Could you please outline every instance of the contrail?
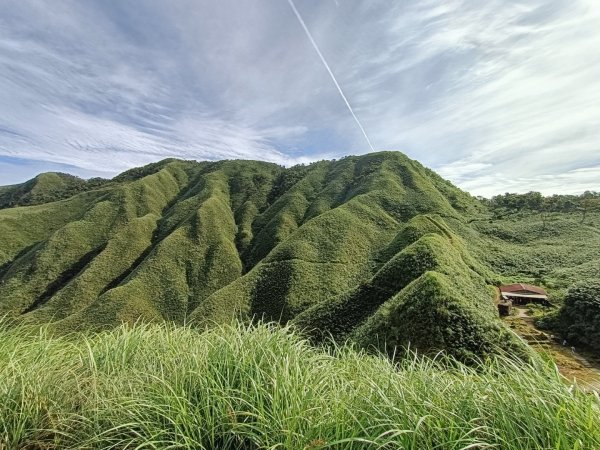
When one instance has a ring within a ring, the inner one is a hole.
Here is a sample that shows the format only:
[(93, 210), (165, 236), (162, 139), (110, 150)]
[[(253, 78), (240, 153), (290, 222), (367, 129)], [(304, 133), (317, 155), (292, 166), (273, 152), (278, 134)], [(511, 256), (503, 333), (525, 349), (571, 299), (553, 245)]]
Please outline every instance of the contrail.
[(293, 0), (288, 0), (288, 2), (311, 43), (329, 74), (338, 91), (345, 103), (352, 116), (356, 122), (365, 138), (371, 150), (375, 151), (373, 146), (364, 128), (353, 110), (337, 80), (311, 34), (300, 14), (296, 8)]

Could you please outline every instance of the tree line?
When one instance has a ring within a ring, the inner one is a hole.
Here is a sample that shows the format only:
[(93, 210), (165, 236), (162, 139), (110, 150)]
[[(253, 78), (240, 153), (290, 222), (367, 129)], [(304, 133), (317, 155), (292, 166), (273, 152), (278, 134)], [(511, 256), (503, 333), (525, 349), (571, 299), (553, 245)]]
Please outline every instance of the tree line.
[(509, 193), (494, 196), (490, 199), (479, 197), (479, 200), (488, 206), (495, 214), (500, 215), (522, 212), (534, 212), (542, 214), (555, 212), (566, 213), (581, 213), (581, 222), (584, 222), (588, 214), (595, 211), (600, 211), (600, 192), (592, 191), (586, 191), (582, 194), (578, 195), (560, 195), (544, 196), (539, 192), (532, 191), (523, 194)]

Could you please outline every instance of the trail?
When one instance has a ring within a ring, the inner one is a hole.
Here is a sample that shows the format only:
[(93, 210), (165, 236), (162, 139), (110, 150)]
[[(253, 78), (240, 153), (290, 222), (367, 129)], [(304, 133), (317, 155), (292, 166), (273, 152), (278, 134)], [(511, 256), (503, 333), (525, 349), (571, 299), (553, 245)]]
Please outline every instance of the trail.
[(317, 44), (296, 7), (293, 0), (288, 0), (288, 2), (308, 38), (329, 74), (339, 93), (346, 105), (348, 109), (361, 131), (371, 150), (372, 151), (376, 151), (375, 150), (363, 126), (354, 111), (325, 58), (321, 52)]
[(510, 316), (504, 319), (513, 330), (529, 343), (536, 351), (547, 354), (553, 359), (562, 375), (569, 381), (575, 380), (577, 384), (586, 390), (600, 392), (600, 361), (595, 359), (592, 355), (583, 354), (579, 351), (573, 351), (569, 345), (563, 346), (558, 340), (550, 338), (551, 336), (537, 328), (534, 323), (534, 318), (528, 315), (526, 307), (514, 307), (517, 311), (516, 316)]

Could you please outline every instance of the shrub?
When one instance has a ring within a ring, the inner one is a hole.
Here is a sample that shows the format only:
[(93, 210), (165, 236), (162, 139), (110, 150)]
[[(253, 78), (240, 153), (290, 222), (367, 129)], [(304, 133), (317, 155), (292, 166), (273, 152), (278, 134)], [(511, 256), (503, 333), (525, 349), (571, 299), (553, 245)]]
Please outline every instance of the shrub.
[(568, 290), (563, 306), (560, 311), (558, 324), (561, 331), (567, 340), (573, 343), (588, 346), (598, 352), (600, 352), (600, 280), (580, 282)]

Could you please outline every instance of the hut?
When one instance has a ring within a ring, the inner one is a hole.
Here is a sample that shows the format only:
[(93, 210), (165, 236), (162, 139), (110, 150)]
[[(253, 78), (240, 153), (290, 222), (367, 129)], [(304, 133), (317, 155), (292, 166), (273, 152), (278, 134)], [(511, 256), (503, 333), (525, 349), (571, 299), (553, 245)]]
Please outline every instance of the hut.
[(537, 303), (547, 305), (548, 303), (548, 295), (546, 291), (539, 287), (527, 284), (519, 283), (500, 286), (501, 299), (506, 302), (511, 301), (513, 305), (521, 305), (531, 303)]

